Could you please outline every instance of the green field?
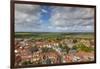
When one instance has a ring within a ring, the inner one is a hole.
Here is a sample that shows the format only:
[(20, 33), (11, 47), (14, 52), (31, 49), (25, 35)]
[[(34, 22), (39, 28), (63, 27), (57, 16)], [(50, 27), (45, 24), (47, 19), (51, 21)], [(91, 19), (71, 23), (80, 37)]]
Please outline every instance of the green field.
[(58, 38), (57, 39), (70, 38), (85, 38), (90, 39), (94, 38), (94, 34), (92, 33), (60, 33), (56, 32), (56, 33), (51, 32), (53, 33), (45, 32), (16, 32), (15, 34), (15, 38), (26, 38), (39, 39), (49, 39), (47, 38), (52, 39), (56, 38), (54, 39)]

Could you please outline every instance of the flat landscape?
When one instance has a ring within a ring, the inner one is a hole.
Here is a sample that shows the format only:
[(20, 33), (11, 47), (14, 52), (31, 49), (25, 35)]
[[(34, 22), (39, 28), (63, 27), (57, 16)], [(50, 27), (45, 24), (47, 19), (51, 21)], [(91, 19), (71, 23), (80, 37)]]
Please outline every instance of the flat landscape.
[(94, 34), (89, 32), (87, 33), (80, 32), (76, 33), (72, 33), (56, 32), (16, 32), (15, 35), (15, 66), (31, 65), (52, 64), (70, 63), (79, 62), (89, 62), (94, 61), (94, 51), (95, 47), (94, 40)]

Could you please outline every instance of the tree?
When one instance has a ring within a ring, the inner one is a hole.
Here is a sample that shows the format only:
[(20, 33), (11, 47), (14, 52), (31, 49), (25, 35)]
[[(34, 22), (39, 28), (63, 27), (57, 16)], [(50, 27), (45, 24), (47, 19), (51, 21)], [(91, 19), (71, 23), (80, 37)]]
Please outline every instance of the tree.
[(59, 45), (63, 52), (64, 52), (68, 53), (70, 49), (67, 45), (63, 45), (61, 44)]
[(73, 43), (77, 43), (77, 40), (75, 39), (74, 38)]
[(33, 64), (29, 61), (26, 61), (22, 62), (22, 65), (26, 65)]
[(29, 49), (32, 54), (33, 54), (33, 53), (38, 51), (38, 48), (35, 46), (34, 46)]
[(38, 51), (38, 48), (35, 46), (34, 46), (29, 49), (32, 55), (32, 59), (33, 57), (33, 53)]
[(42, 48), (42, 52), (51, 52), (56, 51), (54, 49), (45, 47), (46, 48)]
[(81, 51), (90, 52), (94, 50), (92, 47), (88, 47), (81, 43), (79, 44), (78, 44), (74, 46), (73, 45), (73, 49), (75, 49), (79, 51)]

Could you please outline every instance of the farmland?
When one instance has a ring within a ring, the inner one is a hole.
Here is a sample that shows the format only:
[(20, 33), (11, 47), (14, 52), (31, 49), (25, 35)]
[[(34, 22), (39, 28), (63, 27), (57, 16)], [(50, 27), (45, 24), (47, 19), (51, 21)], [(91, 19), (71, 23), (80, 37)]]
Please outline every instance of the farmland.
[(94, 38), (94, 34), (92, 33), (67, 33), (51, 32), (53, 33), (47, 32), (18, 32), (16, 33), (15, 34), (15, 60), (16, 58), (15, 64), (16, 66), (25, 65), (31, 65), (48, 64), (57, 64), (66, 63), (83, 62), (89, 62), (94, 61), (94, 51), (95, 47)]
[[(93, 33), (60, 33), (56, 32), (58, 33), (54, 33), (42, 32), (44, 33), (40, 32), (42, 33), (34, 32), (33, 33), (27, 32), (17, 32), (15, 35), (16, 38), (34, 38), (32, 39), (38, 38), (93, 38)], [(45, 36), (46, 36), (47, 37), (45, 37)]]

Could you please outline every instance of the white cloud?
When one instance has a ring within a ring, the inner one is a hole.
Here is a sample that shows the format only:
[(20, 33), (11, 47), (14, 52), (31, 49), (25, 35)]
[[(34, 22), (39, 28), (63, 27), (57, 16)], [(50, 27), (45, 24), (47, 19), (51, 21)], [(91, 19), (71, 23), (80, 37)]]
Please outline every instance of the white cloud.
[[(54, 6), (51, 8), (53, 8), (50, 21), (52, 25), (53, 26), (60, 31), (69, 32), (67, 31), (71, 32), (75, 32), (73, 31), (79, 32), (77, 31), (82, 32), (86, 32), (84, 31), (89, 32), (93, 32), (94, 30), (93, 25), (94, 27), (94, 17), (93, 19), (94, 15), (94, 9), (92, 8), (88, 8), (74, 7), (62, 7)], [(88, 28), (89, 25), (90, 28)]]
[(23, 4), (15, 4), (15, 31), (18, 31), (16, 32), (21, 31), (30, 31), (38, 29), (36, 28), (40, 26), (39, 19), (40, 21), (40, 11), (39, 13), (40, 9), (40, 6), (39, 5), (35, 5)]
[(64, 30), (68, 30), (68, 27), (56, 27), (57, 30), (62, 30), (63, 31)]
[(41, 9), (42, 12), (47, 13), (48, 13), (47, 10), (43, 9)]
[(93, 32), (94, 30), (94, 12), (93, 10), (95, 9), (91, 8), (87, 8), (75, 7), (67, 7), (53, 6), (47, 7), (50, 8), (50, 17), (49, 21), (45, 21), (48, 23), (44, 23), (43, 17), (41, 17), (41, 11), (42, 13), (43, 11), (42, 15), (44, 13), (48, 13), (48, 11), (47, 10), (42, 8), (41, 5), (37, 5), (25, 4), (15, 4), (15, 31), (18, 32), (23, 31), (27, 32), (38, 31), (42, 31), (42, 32), (44, 31), (49, 32), (47, 31), (54, 32)]

